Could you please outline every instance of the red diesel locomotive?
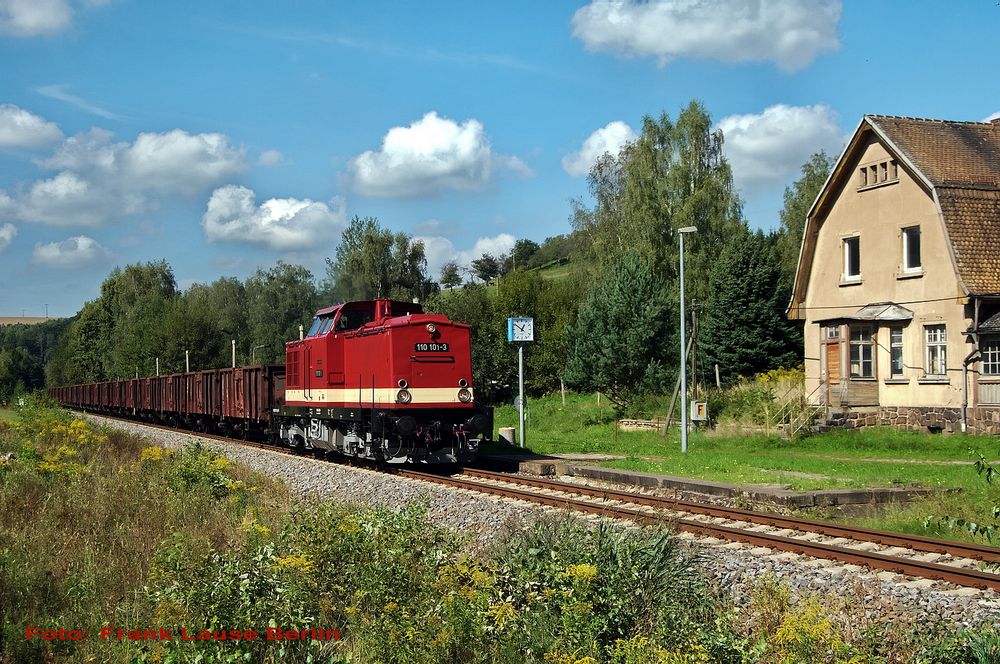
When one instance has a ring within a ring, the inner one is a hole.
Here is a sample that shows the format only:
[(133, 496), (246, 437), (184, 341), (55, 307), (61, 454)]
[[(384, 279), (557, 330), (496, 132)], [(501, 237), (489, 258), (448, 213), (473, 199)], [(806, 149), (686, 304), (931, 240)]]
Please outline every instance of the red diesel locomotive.
[(49, 391), (63, 405), (245, 436), (256, 435), (295, 448), (320, 450), (391, 463), (450, 463), (470, 461), (475, 456), (480, 438), (489, 438), (493, 425), (491, 408), (476, 405), (472, 377), (469, 325), (451, 321), (444, 315), (424, 313), (419, 304), (383, 299), (337, 305), (317, 312), (309, 332), (302, 339), (286, 343), (286, 366), (239, 367), (55, 388)]

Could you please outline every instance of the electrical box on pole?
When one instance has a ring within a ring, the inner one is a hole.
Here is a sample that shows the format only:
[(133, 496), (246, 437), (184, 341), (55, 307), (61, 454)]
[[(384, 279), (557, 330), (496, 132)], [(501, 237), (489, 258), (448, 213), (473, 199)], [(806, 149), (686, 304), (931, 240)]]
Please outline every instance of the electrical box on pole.
[(519, 383), (519, 393), (516, 403), (519, 415), (519, 443), (521, 447), (525, 447), (525, 409), (524, 386), (524, 345), (534, 341), (533, 317), (510, 317), (508, 321), (508, 341), (518, 345)]

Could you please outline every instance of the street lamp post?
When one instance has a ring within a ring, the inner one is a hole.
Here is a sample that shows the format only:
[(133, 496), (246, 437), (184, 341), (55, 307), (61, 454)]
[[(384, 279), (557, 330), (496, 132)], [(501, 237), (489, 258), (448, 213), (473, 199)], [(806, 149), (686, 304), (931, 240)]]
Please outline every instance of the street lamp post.
[(260, 344), (255, 346), (252, 350), (252, 354), (251, 365), (255, 364), (255, 351), (260, 348), (263, 348), (267, 346), (267, 344)]
[(684, 236), (689, 233), (697, 232), (697, 227), (689, 226), (677, 230), (680, 240), (680, 339), (681, 357), (680, 361), (681, 381), (680, 393), (681, 403), (681, 453), (687, 453), (688, 431), (687, 394), (686, 375), (686, 339), (684, 267)]

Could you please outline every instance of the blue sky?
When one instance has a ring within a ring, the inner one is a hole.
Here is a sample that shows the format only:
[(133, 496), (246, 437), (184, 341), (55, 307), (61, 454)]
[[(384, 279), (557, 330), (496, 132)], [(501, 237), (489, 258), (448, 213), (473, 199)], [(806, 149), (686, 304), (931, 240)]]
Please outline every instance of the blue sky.
[(423, 3), (269, 2), (141, 2), (137, 0), (0, 0), (0, 315), (70, 315), (97, 295), (101, 280), (115, 265), (166, 258), (182, 287), (232, 274), (241, 278), (280, 259), (304, 264), (319, 275), (349, 217), (375, 215), (387, 226), (425, 239), (432, 271), (448, 259), (467, 261), (483, 252), (507, 249), (516, 238), (542, 239), (569, 230), (570, 198), (587, 196), (585, 170), (599, 152), (619, 145), (639, 129), (644, 114), (676, 113), (693, 98), (703, 102), (726, 137), (727, 150), (751, 227), (775, 228), (783, 191), (812, 152), (822, 148), (837, 154), (865, 112), (980, 121), (1000, 111), (995, 59), (1000, 9), (993, 0), (961, 3), (887, 2), (744, 1)]

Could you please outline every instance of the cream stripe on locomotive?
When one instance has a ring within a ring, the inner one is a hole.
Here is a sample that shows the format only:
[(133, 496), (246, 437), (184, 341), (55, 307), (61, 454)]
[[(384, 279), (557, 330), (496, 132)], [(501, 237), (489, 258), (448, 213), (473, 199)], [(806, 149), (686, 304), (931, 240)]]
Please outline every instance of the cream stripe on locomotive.
[[(286, 403), (293, 402), (320, 403), (338, 403), (371, 405), (373, 396), (373, 388), (349, 388), (345, 389), (286, 389), (285, 396)], [(411, 405), (427, 403), (462, 403), (457, 395), (461, 388), (415, 388), (408, 388), (412, 396)], [(396, 398), (399, 388), (374, 388), (374, 399), (376, 404), (396, 404)], [(469, 392), (473, 392), (473, 398), (470, 402), (475, 402), (473, 388), (466, 388)]]

